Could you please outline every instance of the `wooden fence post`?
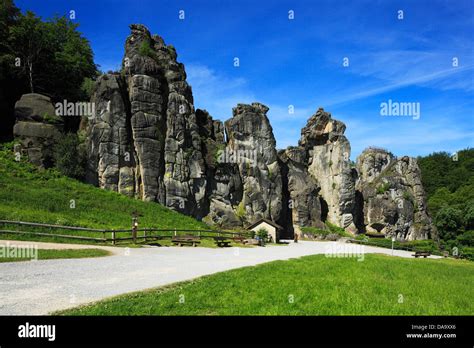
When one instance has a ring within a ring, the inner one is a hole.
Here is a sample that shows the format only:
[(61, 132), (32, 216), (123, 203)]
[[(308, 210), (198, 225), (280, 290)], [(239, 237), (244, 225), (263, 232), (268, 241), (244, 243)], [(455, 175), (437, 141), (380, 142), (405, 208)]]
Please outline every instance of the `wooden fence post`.
[(112, 231), (112, 244), (115, 245), (116, 243), (115, 239), (116, 239), (115, 231)]
[(146, 227), (144, 230), (144, 241), (146, 242), (147, 237), (146, 232)]

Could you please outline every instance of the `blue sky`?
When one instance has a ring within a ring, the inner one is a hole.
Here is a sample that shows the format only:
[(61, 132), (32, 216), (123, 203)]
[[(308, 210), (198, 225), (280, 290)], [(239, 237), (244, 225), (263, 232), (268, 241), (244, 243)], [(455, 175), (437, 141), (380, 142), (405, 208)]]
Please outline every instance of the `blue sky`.
[[(382, 1), (302, 0), (282, 1), (212, 0), (134, 0), (50, 0), (46, 1), (17, 0), (15, 4), (23, 10), (30, 9), (45, 19), (57, 14), (62, 15), (74, 10), (80, 31), (90, 40), (97, 62), (103, 71), (119, 69), (130, 23), (142, 23), (177, 48), (179, 61), (185, 64), (189, 82), (192, 86), (196, 108), (207, 109), (215, 119), (226, 120), (232, 116), (232, 107), (239, 103), (262, 102), (270, 107), (269, 116), (279, 148), (297, 144), (301, 129), (320, 106), (347, 125), (346, 134), (351, 143), (353, 160), (364, 148), (371, 145), (387, 148), (397, 155), (423, 155), (436, 151), (454, 152), (474, 145), (474, 0), (439, 1), (433, 0)], [(380, 103), (389, 101), (420, 103), (421, 115), (416, 121), (411, 117), (389, 117), (380, 115)], [(179, 20), (179, 10), (185, 10), (185, 20)], [(234, 67), (234, 57), (239, 57), (240, 67)], [(294, 20), (287, 18), (290, 10), (294, 10)], [(349, 66), (343, 67), (344, 57), (349, 58)], [(294, 114), (289, 114), (288, 105), (294, 105)], [(403, 10), (403, 19), (398, 19), (399, 10)], [(458, 66), (453, 66), (453, 57), (458, 59)]]

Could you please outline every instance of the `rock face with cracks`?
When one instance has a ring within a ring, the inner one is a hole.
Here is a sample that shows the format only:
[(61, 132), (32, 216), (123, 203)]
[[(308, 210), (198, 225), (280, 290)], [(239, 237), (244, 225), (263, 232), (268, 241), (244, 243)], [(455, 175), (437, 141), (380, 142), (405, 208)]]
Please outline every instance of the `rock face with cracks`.
[(360, 211), (360, 230), (375, 233), (381, 233), (386, 236), (395, 237), (400, 240), (412, 240), (432, 238), (437, 238), (437, 233), (426, 210), (426, 196), (421, 181), (421, 173), (415, 159), (405, 156), (398, 159), (386, 150), (374, 148), (368, 148), (357, 158), (357, 169), (360, 174), (360, 178), (357, 184), (357, 191), (360, 197), (359, 207)]
[(23, 155), (32, 163), (42, 168), (47, 168), (52, 166), (54, 161), (53, 149), (59, 140), (63, 129), (63, 123), (62, 118), (56, 115), (54, 105), (49, 97), (36, 93), (24, 94), (20, 100), (15, 103), (15, 112), (16, 122), (14, 126), (13, 133), (18, 143), (15, 149), (16, 155), (19, 160)]
[(319, 184), (321, 189), (320, 193), (323, 204), (327, 205), (327, 217), (331, 222), (349, 230), (351, 232), (357, 232), (354, 220), (355, 200), (355, 182), (357, 175), (356, 171), (351, 167), (350, 158), (350, 144), (344, 133), (346, 128), (345, 124), (337, 120), (332, 119), (331, 114), (319, 109), (308, 121), (306, 126), (302, 130), (299, 146), (305, 150), (307, 159), (308, 171)]
[(408, 240), (436, 237), (426, 206), (419, 168), (413, 158), (406, 157), (398, 158), (383, 150), (369, 149), (361, 153), (355, 165), (350, 159), (350, 143), (344, 134), (346, 126), (320, 107), (302, 130), (298, 146), (278, 151), (272, 128), (267, 115), (268, 107), (260, 103), (240, 104), (233, 108), (231, 118), (224, 122), (214, 120), (206, 110), (195, 110), (191, 87), (187, 82), (184, 66), (178, 62), (175, 49), (157, 35), (152, 35), (142, 24), (130, 25), (131, 35), (127, 38), (121, 73), (103, 75), (97, 80), (92, 98), (95, 105), (95, 113), (85, 125), (88, 162), (87, 181), (98, 186), (144, 200), (158, 202), (170, 208), (222, 227), (242, 228), (264, 217), (284, 226), (284, 237), (290, 237), (306, 226), (325, 229), (327, 221), (344, 228), (351, 233), (373, 232)]

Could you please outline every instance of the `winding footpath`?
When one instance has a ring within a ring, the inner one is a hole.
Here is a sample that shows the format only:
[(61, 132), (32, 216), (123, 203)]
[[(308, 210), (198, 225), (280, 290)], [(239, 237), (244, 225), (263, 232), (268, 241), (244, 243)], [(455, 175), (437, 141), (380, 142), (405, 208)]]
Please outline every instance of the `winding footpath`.
[[(112, 252), (112, 256), (96, 258), (46, 260), (4, 263), (0, 263), (0, 315), (44, 315), (54, 311), (73, 307), (124, 293), (156, 287), (228, 270), (278, 260), (283, 260), (317, 254), (343, 254), (363, 260), (363, 253), (377, 253), (391, 255), (390, 249), (335, 242), (313, 242), (301, 241), (296, 244), (291, 242), (286, 246), (275, 246), (248, 248), (225, 248), (221, 249), (182, 247), (156, 247), (134, 248), (103, 247), (65, 244), (36, 243), (40, 249), (102, 248)], [(395, 250), (393, 256), (404, 257), (412, 257), (412, 252)], [(9, 241), (18, 245), (23, 242)], [(0, 241), (0, 246), (4, 244), (8, 241)]]

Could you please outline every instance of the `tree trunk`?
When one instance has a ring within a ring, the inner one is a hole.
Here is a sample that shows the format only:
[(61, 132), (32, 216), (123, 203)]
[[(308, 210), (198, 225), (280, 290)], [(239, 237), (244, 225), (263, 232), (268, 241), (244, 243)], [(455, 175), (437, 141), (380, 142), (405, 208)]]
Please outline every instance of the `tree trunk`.
[(33, 80), (33, 65), (31, 61), (28, 62), (29, 72), (29, 81), (31, 93), (34, 93)]

